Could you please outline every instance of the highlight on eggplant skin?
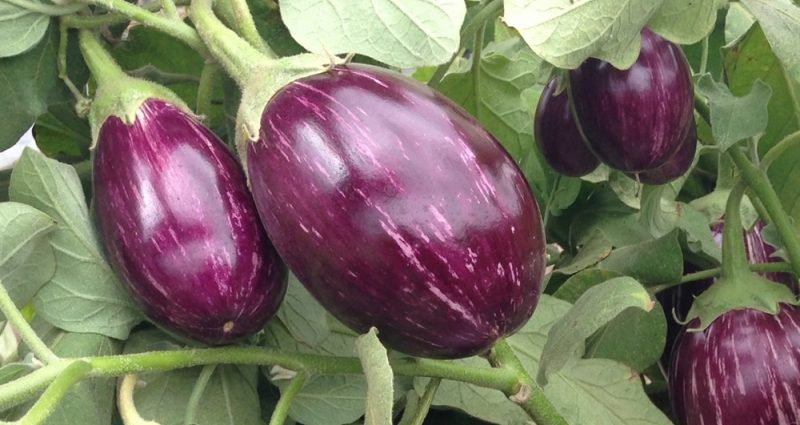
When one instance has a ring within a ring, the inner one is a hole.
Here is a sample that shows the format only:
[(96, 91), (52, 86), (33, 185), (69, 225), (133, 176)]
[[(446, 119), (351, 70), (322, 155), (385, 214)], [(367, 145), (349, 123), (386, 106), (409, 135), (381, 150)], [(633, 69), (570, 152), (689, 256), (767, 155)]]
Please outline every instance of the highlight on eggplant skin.
[[(672, 354), (669, 386), (674, 410), (680, 425), (722, 424), (727, 425), (776, 424), (800, 424), (800, 411), (797, 398), (800, 390), (800, 311), (791, 306), (783, 305), (781, 311), (774, 315), (751, 309), (733, 310), (716, 319), (704, 332), (683, 332)], [(696, 318), (689, 326), (697, 326)]]
[(544, 159), (557, 172), (566, 176), (579, 177), (590, 173), (600, 164), (600, 160), (588, 149), (573, 118), (570, 108), (568, 94), (566, 90), (556, 96), (555, 92), (559, 85), (560, 78), (553, 78), (546, 85), (539, 100), (534, 119), (534, 127), (535, 139)]
[(693, 162), (697, 148), (697, 136), (695, 123), (692, 121), (688, 132), (684, 140), (681, 144), (678, 150), (666, 163), (655, 169), (643, 171), (631, 177), (642, 183), (652, 185), (662, 185), (674, 181), (688, 172)]
[(545, 266), (545, 240), (539, 209), (520, 169), (498, 142), (461, 108), (428, 87), (391, 71), (364, 65), (348, 65), (291, 83), (274, 96), (263, 112), (260, 140), (248, 145), (247, 160), (254, 198), (263, 222), (278, 252), (318, 301), (340, 321), (360, 333), (375, 325), (385, 346), (410, 355), (435, 358), (459, 358), (486, 352), (496, 340), (520, 328), (531, 316), (539, 299)]
[(664, 164), (676, 152), (683, 141), (693, 118), (693, 86), (689, 65), (679, 46), (661, 38), (646, 28), (641, 32), (641, 50), (637, 60), (628, 70), (618, 70), (609, 63), (591, 58), (570, 73), (570, 88), (578, 120), (591, 150), (606, 164), (621, 171), (634, 173), (654, 169)]
[(268, 319), (274, 315), (285, 293), (287, 270), (267, 238), (261, 225), (242, 170), (230, 152), (212, 132), (173, 105), (159, 100), (149, 99), (140, 108), (131, 127), (113, 115), (101, 126), (94, 161), (94, 200), (100, 232), (109, 255), (112, 266), (147, 316), (157, 324), (176, 334), (213, 345), (230, 343), (260, 331)]

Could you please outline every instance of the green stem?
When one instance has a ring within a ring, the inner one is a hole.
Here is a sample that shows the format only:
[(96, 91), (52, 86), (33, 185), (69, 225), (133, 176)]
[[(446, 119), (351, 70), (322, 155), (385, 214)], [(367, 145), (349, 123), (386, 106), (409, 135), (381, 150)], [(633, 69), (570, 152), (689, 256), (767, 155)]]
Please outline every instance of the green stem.
[(694, 106), (696, 111), (709, 125), (711, 124), (710, 111), (709, 107), (705, 99), (695, 90), (694, 95)]
[(128, 77), (111, 56), (92, 32), (88, 30), (81, 30), (79, 34), (80, 48), (88, 67), (99, 86), (107, 86), (112, 87), (119, 81), (124, 80)]
[(248, 43), (263, 53), (270, 57), (278, 57), (263, 39), (259, 33), (250, 10), (247, 4), (246, 0), (226, 0), (230, 5), (234, 17), (237, 30)]
[(7, 3), (28, 10), (28, 11), (49, 16), (57, 16), (70, 15), (86, 8), (86, 4), (71, 4), (63, 5), (47, 4), (35, 1), (27, 0), (2, 0)]
[(474, 35), (474, 46), (472, 58), (471, 73), (472, 73), (474, 98), (475, 102), (474, 109), (477, 118), (480, 119), (480, 93), (481, 89), (480, 80), (480, 73), (481, 61), (486, 24), (484, 23)]
[(150, 27), (167, 34), (183, 42), (201, 54), (205, 56), (206, 48), (203, 42), (194, 29), (183, 21), (177, 21), (168, 17), (155, 14), (146, 9), (127, 2), (124, 0), (82, 0), (84, 3), (102, 6), (110, 11), (116, 11), (125, 15), (131, 19), (139, 22), (145, 26)]
[(291, 405), (297, 395), (302, 389), (305, 384), (307, 377), (307, 373), (302, 371), (297, 373), (291, 380), (288, 385), (284, 388), (272, 414), (269, 425), (283, 425), (285, 422), (288, 416)]
[(216, 365), (212, 364), (203, 367), (196, 381), (189, 399), (187, 403), (186, 411), (184, 419), (184, 425), (194, 425), (198, 407), (208, 383), (216, 368)]
[(495, 358), (501, 369), (506, 368), (512, 371), (516, 374), (520, 384), (522, 384), (517, 392), (509, 393), (505, 393), (521, 406), (537, 425), (568, 425), (566, 421), (545, 396), (543, 388), (536, 383), (527, 372), (508, 343), (502, 339), (495, 344), (493, 349)]
[(75, 362), (75, 360), (60, 360), (62, 361), (53, 362), (26, 375), (13, 381), (0, 385), (0, 411), (4, 411), (22, 403), (40, 392), (49, 385), (52, 381), (58, 377), (61, 372)]
[[(679, 281), (650, 287), (649, 290), (652, 294), (658, 293), (673, 287), (692, 282), (713, 278), (720, 276), (723, 268), (719, 267), (687, 274), (682, 277)], [(792, 273), (792, 269), (790, 263), (780, 262), (771, 262), (769, 263), (758, 263), (749, 265), (749, 270), (753, 272), (761, 273), (780, 272)]]
[(781, 237), (794, 272), (795, 276), (800, 277), (800, 240), (777, 194), (769, 181), (765, 172), (750, 162), (742, 152), (735, 147), (731, 147), (727, 152), (740, 171), (742, 180), (747, 184), (761, 201), (768, 213), (772, 223), (774, 223)]
[(54, 354), (50, 349), (38, 336), (16, 306), (7, 291), (4, 285), (0, 284), (0, 309), (7, 319), (14, 327), (16, 331), (20, 334), (22, 339), (25, 343), (38, 359), (47, 364), (58, 361), (59, 357)]
[[(107, 13), (100, 15), (68, 15), (61, 18), (62, 22), (71, 28), (76, 28), (91, 29), (120, 24), (130, 21), (130, 17), (120, 13)], [(150, 12), (156, 12), (162, 8), (161, 2), (149, 2), (140, 7)], [(177, 0), (172, 2), (177, 6), (182, 6), (190, 4), (190, 0)]]
[(225, 26), (214, 14), (212, 8), (212, 0), (193, 0), (191, 7), (191, 19), (195, 23), (198, 32), (214, 57), (218, 59), (226, 70), (240, 86), (244, 85), (251, 75), (256, 72), (259, 63), (268, 58), (268, 56), (260, 52), (245, 41), (239, 38), (237, 34)]
[(461, 56), (465, 44), (465, 40), (472, 38), (488, 21), (497, 18), (503, 11), (503, 0), (493, 0), (486, 4), (480, 11), (474, 15), (472, 19), (464, 25), (460, 33), (460, 47), (457, 52), (450, 61), (438, 67), (429, 81), (428, 85), (433, 88), (437, 88), (446, 74), (455, 59)]
[(199, 79), (196, 75), (167, 72), (163, 71), (150, 63), (139, 68), (127, 71), (127, 74), (136, 78), (144, 79), (166, 85), (180, 83), (198, 83)]
[(57, 64), (59, 77), (64, 83), (75, 99), (80, 103), (86, 101), (86, 99), (80, 91), (70, 79), (67, 72), (67, 52), (69, 36), (68, 35), (68, 26), (62, 21), (59, 22), (59, 43)]
[(432, 403), (437, 390), (442, 380), (438, 378), (434, 378), (429, 380), (428, 384), (427, 384), (423, 395), (419, 402), (415, 415), (409, 425), (423, 425), (425, 419)]
[(556, 174), (555, 180), (553, 184), (553, 187), (548, 197), (547, 203), (544, 208), (543, 219), (543, 227), (547, 230), (547, 225), (549, 221), (551, 209), (551, 205), (554, 200), (560, 184), (562, 178), (562, 174)]
[(162, 0), (161, 2), (165, 15), (169, 18), (175, 20), (181, 20), (179, 15), (177, 11), (177, 7), (174, 0)]
[(56, 408), (60, 402), (71, 388), (74, 385), (90, 372), (91, 368), (89, 364), (81, 361), (77, 361), (72, 363), (59, 374), (46, 389), (39, 399), (23, 417), (19, 421), (19, 425), (36, 425), (43, 424)]
[[(735, 282), (740, 281), (734, 278), (745, 273), (749, 273), (748, 264), (744, 241), (742, 234), (743, 229), (741, 219), (741, 203), (745, 190), (745, 186), (741, 181), (737, 181), (729, 194), (726, 206), (725, 219), (725, 224), (723, 232), (722, 255), (722, 277), (726, 277)], [(736, 150), (735, 146), (732, 150)]]
[(135, 406), (134, 395), (135, 388), (138, 380), (136, 374), (128, 374), (123, 377), (119, 385), (117, 396), (117, 403), (118, 411), (122, 420), (125, 425), (159, 425), (158, 423), (142, 418)]
[(709, 38), (707, 35), (702, 41), (702, 46), (701, 61), (699, 69), (699, 74), (705, 74), (706, 72), (708, 60), (709, 52)]
[(787, 136), (770, 149), (762, 158), (760, 166), (762, 170), (766, 171), (775, 160), (780, 157), (789, 149), (800, 146), (800, 130)]
[(199, 116), (210, 117), (212, 107), (215, 84), (219, 78), (221, 69), (219, 64), (210, 62), (205, 64), (200, 76), (200, 80), (197, 92), (196, 107), (196, 111)]

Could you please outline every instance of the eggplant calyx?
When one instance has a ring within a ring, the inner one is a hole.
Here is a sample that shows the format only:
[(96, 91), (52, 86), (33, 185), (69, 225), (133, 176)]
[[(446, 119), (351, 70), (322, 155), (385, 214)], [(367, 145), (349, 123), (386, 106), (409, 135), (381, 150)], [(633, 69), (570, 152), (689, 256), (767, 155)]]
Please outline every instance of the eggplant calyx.
[(703, 331), (715, 320), (729, 311), (740, 309), (752, 309), (775, 315), (779, 313), (781, 304), (797, 306), (800, 302), (790, 289), (785, 285), (773, 282), (752, 273), (739, 274), (735, 277), (724, 277), (717, 280), (714, 284), (695, 299), (685, 320), (699, 319), (699, 326), (692, 328), (687, 328), (687, 331)]

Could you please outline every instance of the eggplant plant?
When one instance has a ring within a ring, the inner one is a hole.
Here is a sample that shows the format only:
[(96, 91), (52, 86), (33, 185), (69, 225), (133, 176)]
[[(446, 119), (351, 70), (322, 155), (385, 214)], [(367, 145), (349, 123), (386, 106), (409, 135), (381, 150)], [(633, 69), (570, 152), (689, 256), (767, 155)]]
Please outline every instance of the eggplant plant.
[[(457, 425), (691, 425), (790, 424), (798, 421), (797, 279), (800, 275), (800, 214), (796, 167), (800, 138), (796, 36), (800, 31), (800, 7), (788, 1), (686, 2), (387, 0), (164, 0), (150, 3), (126, 0), (0, 0), (0, 318), (0, 423), (38, 424)], [(29, 130), (37, 145), (5, 151)]]

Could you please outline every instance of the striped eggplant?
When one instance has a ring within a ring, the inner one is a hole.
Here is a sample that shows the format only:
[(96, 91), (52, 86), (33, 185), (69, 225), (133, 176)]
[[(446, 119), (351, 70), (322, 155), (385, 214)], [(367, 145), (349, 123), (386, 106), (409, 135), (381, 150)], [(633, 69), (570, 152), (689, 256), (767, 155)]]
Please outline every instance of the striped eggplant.
[(534, 127), (535, 139), (542, 154), (547, 163), (557, 172), (564, 175), (576, 177), (586, 175), (595, 169), (600, 163), (599, 159), (588, 149), (572, 116), (570, 109), (568, 96), (566, 91), (556, 95), (556, 91), (559, 85), (560, 78), (553, 78), (546, 85), (539, 100), (534, 119)]
[(176, 106), (159, 100), (149, 99), (139, 107), (134, 124), (129, 126), (116, 116), (109, 117), (100, 129), (94, 160), (94, 201), (99, 228), (113, 267), (149, 318), (169, 331), (208, 344), (229, 343), (257, 332), (276, 311), (285, 291), (287, 269), (269, 242), (261, 225), (242, 170), (229, 151), (214, 134)]
[[(800, 424), (800, 310), (785, 305), (777, 315), (749, 309), (733, 310), (718, 318), (704, 331), (683, 333), (673, 352), (669, 384), (674, 411), (681, 425), (785, 425)], [(697, 326), (696, 320), (689, 326)]]
[(632, 177), (637, 179), (642, 183), (652, 185), (660, 185), (665, 184), (677, 179), (682, 176), (688, 171), (692, 164), (694, 159), (697, 147), (697, 141), (696, 126), (693, 120), (690, 124), (689, 131), (680, 146), (677, 152), (664, 164), (657, 168), (641, 172)]
[(339, 320), (360, 333), (376, 326), (386, 346), (411, 355), (436, 358), (459, 358), (486, 351), (499, 338), (521, 327), (532, 314), (539, 298), (545, 265), (544, 235), (539, 210), (528, 185), (515, 162), (490, 134), (454, 103), (418, 82), (384, 69), (361, 65), (347, 65), (290, 83), (272, 98), (262, 113), (260, 139), (247, 147), (247, 162), (254, 198), (266, 230), (283, 259), (318, 301)]
[(615, 169), (632, 173), (655, 169), (666, 163), (678, 149), (686, 136), (693, 118), (693, 87), (689, 65), (679, 47), (644, 29), (641, 34), (641, 51), (635, 63), (628, 70), (618, 70), (609, 63), (595, 59), (588, 59), (577, 69), (570, 71), (570, 91), (572, 95), (578, 120), (591, 149), (603, 162)]

